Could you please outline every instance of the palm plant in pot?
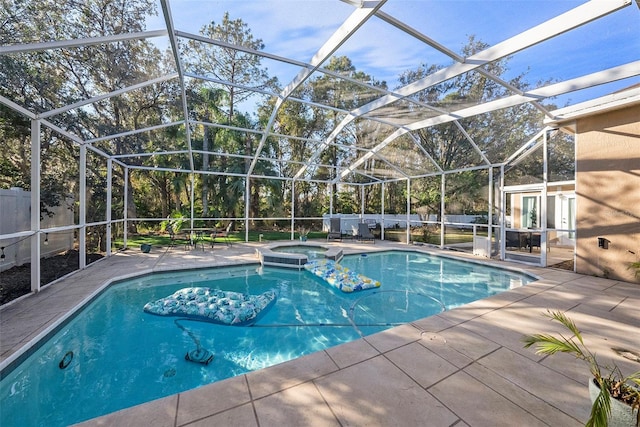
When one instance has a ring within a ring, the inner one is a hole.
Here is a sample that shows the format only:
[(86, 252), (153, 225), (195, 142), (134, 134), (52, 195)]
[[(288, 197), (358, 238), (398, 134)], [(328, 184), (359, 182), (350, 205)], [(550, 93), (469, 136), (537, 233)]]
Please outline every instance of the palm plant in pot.
[(310, 229), (306, 227), (300, 227), (299, 230), (299, 237), (300, 241), (306, 242), (307, 240)]
[(617, 366), (607, 368), (604, 372), (595, 355), (585, 345), (580, 332), (573, 321), (562, 312), (548, 310), (546, 316), (560, 323), (574, 335), (567, 338), (561, 334), (557, 336), (546, 334), (538, 334), (528, 335), (523, 338), (525, 349), (535, 345), (537, 354), (552, 355), (559, 352), (571, 354), (588, 365), (592, 377), (590, 381), (590, 390), (592, 405), (590, 416), (585, 426), (640, 426), (640, 370), (625, 377)]

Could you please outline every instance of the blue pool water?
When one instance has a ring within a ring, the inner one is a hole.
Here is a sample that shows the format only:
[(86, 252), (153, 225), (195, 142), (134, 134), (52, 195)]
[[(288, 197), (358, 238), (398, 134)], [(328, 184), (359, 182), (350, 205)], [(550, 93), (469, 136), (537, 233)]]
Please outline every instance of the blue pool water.
[[(308, 272), (250, 266), (154, 274), (113, 285), (95, 300), (0, 382), (0, 426), (63, 426), (285, 361), (386, 329), (395, 325), (425, 317), (528, 283), (532, 278), (498, 269), (416, 253), (395, 251), (359, 256), (347, 256), (340, 263), (379, 281), (383, 284), (379, 289), (346, 294), (332, 288)], [(203, 286), (252, 294), (273, 290), (279, 295), (276, 304), (252, 327), (225, 326), (174, 318), (149, 315), (142, 310), (145, 303), (167, 296), (179, 289), (191, 286)], [(215, 355), (209, 366), (186, 361), (185, 354), (196, 349), (196, 340)]]

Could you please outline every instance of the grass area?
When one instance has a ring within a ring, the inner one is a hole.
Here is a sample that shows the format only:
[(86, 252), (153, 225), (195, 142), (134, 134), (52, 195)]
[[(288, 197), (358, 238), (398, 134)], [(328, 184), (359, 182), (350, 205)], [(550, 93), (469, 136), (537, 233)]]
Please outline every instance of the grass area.
[[(128, 248), (138, 248), (143, 244), (148, 244), (154, 246), (170, 246), (170, 239), (168, 235), (160, 234), (137, 234), (128, 236)], [(249, 242), (258, 242), (261, 234), (263, 242), (289, 240), (291, 235), (289, 231), (249, 231)], [(445, 235), (445, 244), (470, 243), (473, 241), (473, 234), (471, 230), (450, 230)], [(432, 232), (425, 241), (423, 234), (420, 230), (412, 230), (411, 239), (413, 241), (428, 243), (436, 245), (440, 245), (440, 236), (439, 231)], [(385, 240), (404, 242), (406, 241), (406, 230), (402, 229), (389, 229), (385, 231)], [(244, 231), (238, 231), (229, 233), (229, 240), (233, 243), (240, 242), (244, 242), (245, 235)], [(324, 232), (311, 232), (307, 235), (309, 239), (325, 239), (327, 234)], [(116, 239), (113, 245), (117, 248), (123, 248), (123, 239)], [(205, 245), (209, 245), (211, 241), (211, 237), (207, 236), (204, 239)], [(477, 231), (477, 236), (487, 236), (486, 232)], [(215, 243), (224, 243), (223, 239), (218, 237)], [(177, 242), (184, 242), (185, 238), (183, 234)], [(379, 229), (375, 236), (379, 239)], [(299, 234), (295, 232), (295, 237), (298, 238)]]
[[(133, 235), (129, 235), (127, 241), (128, 248), (138, 248), (143, 244), (148, 244), (154, 246), (169, 246), (171, 242), (170, 238), (167, 234), (163, 235), (151, 234), (137, 234)], [(290, 232), (267, 231), (249, 231), (249, 242), (258, 242), (261, 234), (263, 241), (270, 241), (289, 240), (291, 235)], [(245, 238), (245, 231), (229, 232), (229, 239), (232, 243), (239, 242), (244, 242)], [(309, 239), (326, 238), (326, 232), (311, 232), (307, 235)], [(123, 247), (123, 238), (114, 240), (114, 246), (119, 249)], [(178, 245), (185, 240), (185, 235), (178, 235)], [(205, 236), (204, 241), (206, 245), (210, 244), (211, 240), (210, 236)], [(222, 243), (225, 241), (218, 236), (215, 243)], [(298, 232), (294, 236), (299, 237)]]

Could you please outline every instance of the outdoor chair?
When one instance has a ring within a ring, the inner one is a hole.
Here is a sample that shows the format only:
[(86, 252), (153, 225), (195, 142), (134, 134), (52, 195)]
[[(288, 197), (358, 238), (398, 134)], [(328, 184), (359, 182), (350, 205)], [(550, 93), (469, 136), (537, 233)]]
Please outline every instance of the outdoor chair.
[(180, 233), (173, 229), (173, 226), (167, 225), (165, 231), (169, 234), (170, 240), (169, 248), (179, 245), (183, 245), (185, 250), (191, 249), (194, 246), (190, 236), (186, 234), (184, 238), (180, 238)]
[(364, 241), (371, 241), (371, 242), (375, 243), (375, 238), (374, 236), (369, 229), (369, 227), (367, 223), (359, 223), (358, 226), (358, 231), (357, 240)]
[(170, 238), (169, 248), (173, 247), (177, 245), (184, 245), (186, 250), (190, 243), (186, 239), (184, 240), (179, 238), (178, 235), (171, 225), (167, 225), (165, 229)]
[(223, 239), (227, 246), (231, 248), (232, 244), (229, 238), (229, 234), (233, 225), (233, 222), (230, 222), (227, 226), (225, 230), (221, 230), (219, 232), (218, 230), (214, 228), (213, 232), (211, 234), (211, 247), (213, 248), (215, 243), (215, 239), (219, 237)]
[(530, 239), (529, 246), (530, 252), (532, 251), (533, 247), (537, 247), (539, 250), (541, 246), (541, 235), (538, 233), (531, 234), (529, 241)]
[(327, 241), (334, 239), (342, 241), (341, 220), (340, 218), (330, 218), (330, 230), (327, 236)]
[(176, 238), (175, 232), (174, 231), (171, 225), (167, 225), (169, 226), (166, 226), (165, 231), (169, 234), (170, 240), (169, 247), (171, 247), (175, 246)]
[(505, 248), (520, 248), (520, 237), (518, 232), (514, 231), (506, 231), (506, 241)]

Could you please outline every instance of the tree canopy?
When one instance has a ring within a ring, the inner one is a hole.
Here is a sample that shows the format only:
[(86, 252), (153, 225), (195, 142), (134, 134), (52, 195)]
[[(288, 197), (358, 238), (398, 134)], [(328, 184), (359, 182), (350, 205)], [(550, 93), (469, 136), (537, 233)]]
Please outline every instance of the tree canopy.
[[(126, 200), (128, 218), (165, 218), (175, 211), (189, 217), (190, 195), (195, 194), (195, 218), (243, 218), (247, 200), (250, 218), (287, 218), (293, 208), (297, 217), (317, 217), (328, 212), (331, 203), (335, 212), (357, 212), (363, 203), (368, 212), (381, 209), (380, 186), (366, 185), (362, 192), (342, 181), (345, 167), (368, 152), (372, 154), (351, 170), (351, 185), (376, 183), (372, 177), (388, 177), (385, 211), (393, 213), (406, 211), (406, 178), (412, 177), (412, 209), (425, 213), (440, 213), (440, 171), (462, 170), (447, 176), (447, 206), (456, 211), (486, 211), (485, 195), (490, 164), (499, 163), (542, 128), (542, 110), (529, 103), (420, 129), (379, 149), (374, 147), (408, 121), (501, 98), (529, 89), (526, 73), (501, 81), (509, 66), (509, 57), (486, 65), (476, 72), (460, 74), (364, 117), (346, 121), (349, 112), (365, 106), (390, 91), (386, 83), (363, 71), (347, 56), (335, 55), (318, 71), (308, 77), (273, 111), (284, 88), (263, 63), (264, 42), (252, 32), (248, 23), (224, 13), (219, 22), (213, 21), (201, 28), (199, 36), (179, 40), (186, 83), (184, 92), (176, 78), (167, 78), (179, 67), (170, 51), (163, 51), (144, 38), (0, 56), (0, 94), (40, 113), (63, 108), (49, 119), (56, 126), (85, 140), (92, 153), (87, 162), (89, 187), (95, 201), (104, 200), (107, 186), (112, 186), (113, 215), (121, 218)], [(49, 40), (69, 40), (146, 31), (144, 16), (156, 4), (149, 0), (118, 2), (103, 0), (29, 3), (1, 0), (6, 12), (0, 34), (3, 41), (24, 42), (44, 35)], [(63, 194), (79, 195), (78, 144), (46, 127), (41, 141), (43, 208), (59, 204)], [(0, 103), (0, 187), (30, 187), (30, 120)], [(573, 175), (572, 148), (560, 138), (552, 145), (554, 170), (559, 178), (569, 178)], [(418, 81), (443, 69), (442, 65), (424, 63), (397, 76), (401, 87)], [(511, 173), (519, 178), (540, 175), (540, 159), (521, 165)], [(472, 36), (459, 54), (465, 58), (486, 50), (489, 46)], [(101, 154), (112, 156), (130, 169), (114, 164), (112, 181), (107, 183), (107, 163)], [(104, 203), (91, 206), (88, 220), (103, 220)], [(245, 103), (249, 97), (259, 97), (258, 109), (249, 109)], [(186, 110), (192, 121), (188, 128), (179, 119)], [(94, 97), (101, 98), (87, 105), (82, 101)], [(344, 122), (341, 132), (333, 133)]]

